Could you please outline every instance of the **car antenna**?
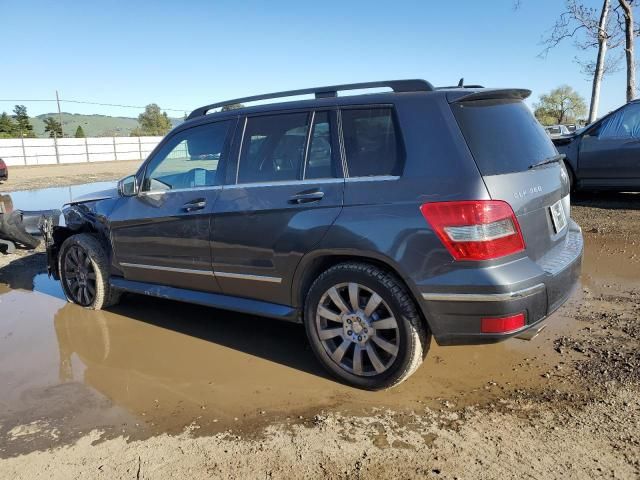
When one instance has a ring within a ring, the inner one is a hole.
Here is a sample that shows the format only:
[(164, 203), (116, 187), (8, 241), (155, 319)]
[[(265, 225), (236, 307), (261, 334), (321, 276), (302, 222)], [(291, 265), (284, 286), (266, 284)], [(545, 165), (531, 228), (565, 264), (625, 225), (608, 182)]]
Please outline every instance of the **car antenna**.
[(464, 78), (460, 78), (460, 79), (457, 86), (460, 87), (464, 87)]

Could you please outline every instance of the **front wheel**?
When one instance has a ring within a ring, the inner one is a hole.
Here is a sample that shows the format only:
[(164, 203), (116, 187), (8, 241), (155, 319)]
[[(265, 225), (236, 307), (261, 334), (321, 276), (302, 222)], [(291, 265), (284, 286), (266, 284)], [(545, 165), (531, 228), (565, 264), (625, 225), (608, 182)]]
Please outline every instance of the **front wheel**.
[(332, 374), (354, 386), (370, 390), (389, 388), (400, 383), (410, 376), (420, 365), (429, 347), (430, 335), (424, 325), (413, 300), (401, 282), (392, 274), (375, 266), (361, 263), (351, 262), (334, 266), (319, 276), (310, 288), (305, 307), (305, 326), (313, 351), (321, 362)]
[(84, 233), (71, 236), (65, 240), (61, 248), (58, 263), (60, 278), (63, 290), (68, 301), (89, 309), (100, 310), (118, 303), (120, 296), (119, 292), (111, 288), (109, 282), (108, 257), (103, 247), (95, 236)]

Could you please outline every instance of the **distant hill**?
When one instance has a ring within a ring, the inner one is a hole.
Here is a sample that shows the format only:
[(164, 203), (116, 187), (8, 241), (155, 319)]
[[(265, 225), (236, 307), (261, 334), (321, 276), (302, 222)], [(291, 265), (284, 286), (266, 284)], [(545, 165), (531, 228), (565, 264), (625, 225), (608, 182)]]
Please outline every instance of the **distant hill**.
[[(62, 112), (62, 118), (64, 135), (73, 137), (78, 126), (81, 126), (87, 137), (106, 136), (128, 136), (132, 130), (138, 126), (137, 118), (121, 117), (115, 117), (95, 114), (93, 115), (74, 114)], [(44, 119), (48, 117), (53, 117), (58, 119), (58, 113), (48, 113), (29, 118), (37, 137), (48, 137), (48, 133), (44, 132)], [(169, 118), (174, 126), (182, 122), (183, 119)]]

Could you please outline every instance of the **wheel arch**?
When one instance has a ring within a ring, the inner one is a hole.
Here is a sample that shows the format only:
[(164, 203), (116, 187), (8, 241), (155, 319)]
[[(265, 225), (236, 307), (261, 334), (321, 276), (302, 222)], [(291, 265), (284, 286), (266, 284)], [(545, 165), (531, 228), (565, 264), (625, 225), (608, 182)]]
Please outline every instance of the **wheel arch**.
[(87, 233), (95, 236), (103, 246), (109, 258), (111, 258), (111, 243), (107, 235), (101, 230), (96, 228), (92, 223), (88, 222), (74, 222), (73, 224), (65, 226), (54, 226), (51, 233), (51, 238), (47, 240), (47, 255), (48, 271), (55, 279), (59, 279), (58, 262), (58, 257), (63, 243), (70, 237), (78, 234)]
[(338, 264), (348, 262), (359, 262), (374, 265), (395, 275), (400, 283), (404, 286), (412, 297), (415, 303), (424, 325), (431, 330), (429, 322), (421, 307), (418, 294), (410, 285), (400, 271), (398, 265), (389, 258), (374, 252), (365, 252), (351, 249), (345, 250), (316, 251), (308, 254), (302, 259), (295, 272), (292, 284), (292, 304), (302, 312), (304, 311), (304, 300), (313, 282), (321, 273)]

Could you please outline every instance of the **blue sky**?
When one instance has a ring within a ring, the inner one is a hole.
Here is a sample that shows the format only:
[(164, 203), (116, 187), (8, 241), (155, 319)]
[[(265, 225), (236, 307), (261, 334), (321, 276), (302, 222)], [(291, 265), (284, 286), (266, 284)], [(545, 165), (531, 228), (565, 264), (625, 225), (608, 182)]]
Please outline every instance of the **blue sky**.
[[(591, 84), (573, 60), (577, 52), (569, 41), (552, 51), (546, 59), (538, 58), (541, 37), (553, 24), (564, 2), (560, 0), (522, 0), (522, 8), (515, 12), (512, 0), (432, 0), (387, 2), (334, 0), (320, 2), (290, 1), (108, 1), (95, 2), (0, 0), (0, 29), (5, 44), (0, 61), (0, 99), (30, 99), (53, 98), (57, 88), (62, 98), (141, 106), (155, 101), (162, 107), (190, 110), (200, 105), (239, 96), (329, 84), (400, 78), (425, 78), (436, 85), (455, 84), (460, 78), (487, 86), (522, 87), (533, 90), (533, 98), (565, 82), (578, 90), (588, 101)], [(600, 115), (624, 103), (624, 70), (605, 78), (601, 96)], [(68, 112), (136, 116), (140, 110), (66, 103), (61, 109)], [(32, 115), (54, 111), (56, 104), (24, 102)], [(11, 111), (13, 103), (2, 102), (0, 110)], [(594, 6), (600, 6), (601, 0), (587, 0)], [(595, 50), (586, 54), (595, 57)]]

